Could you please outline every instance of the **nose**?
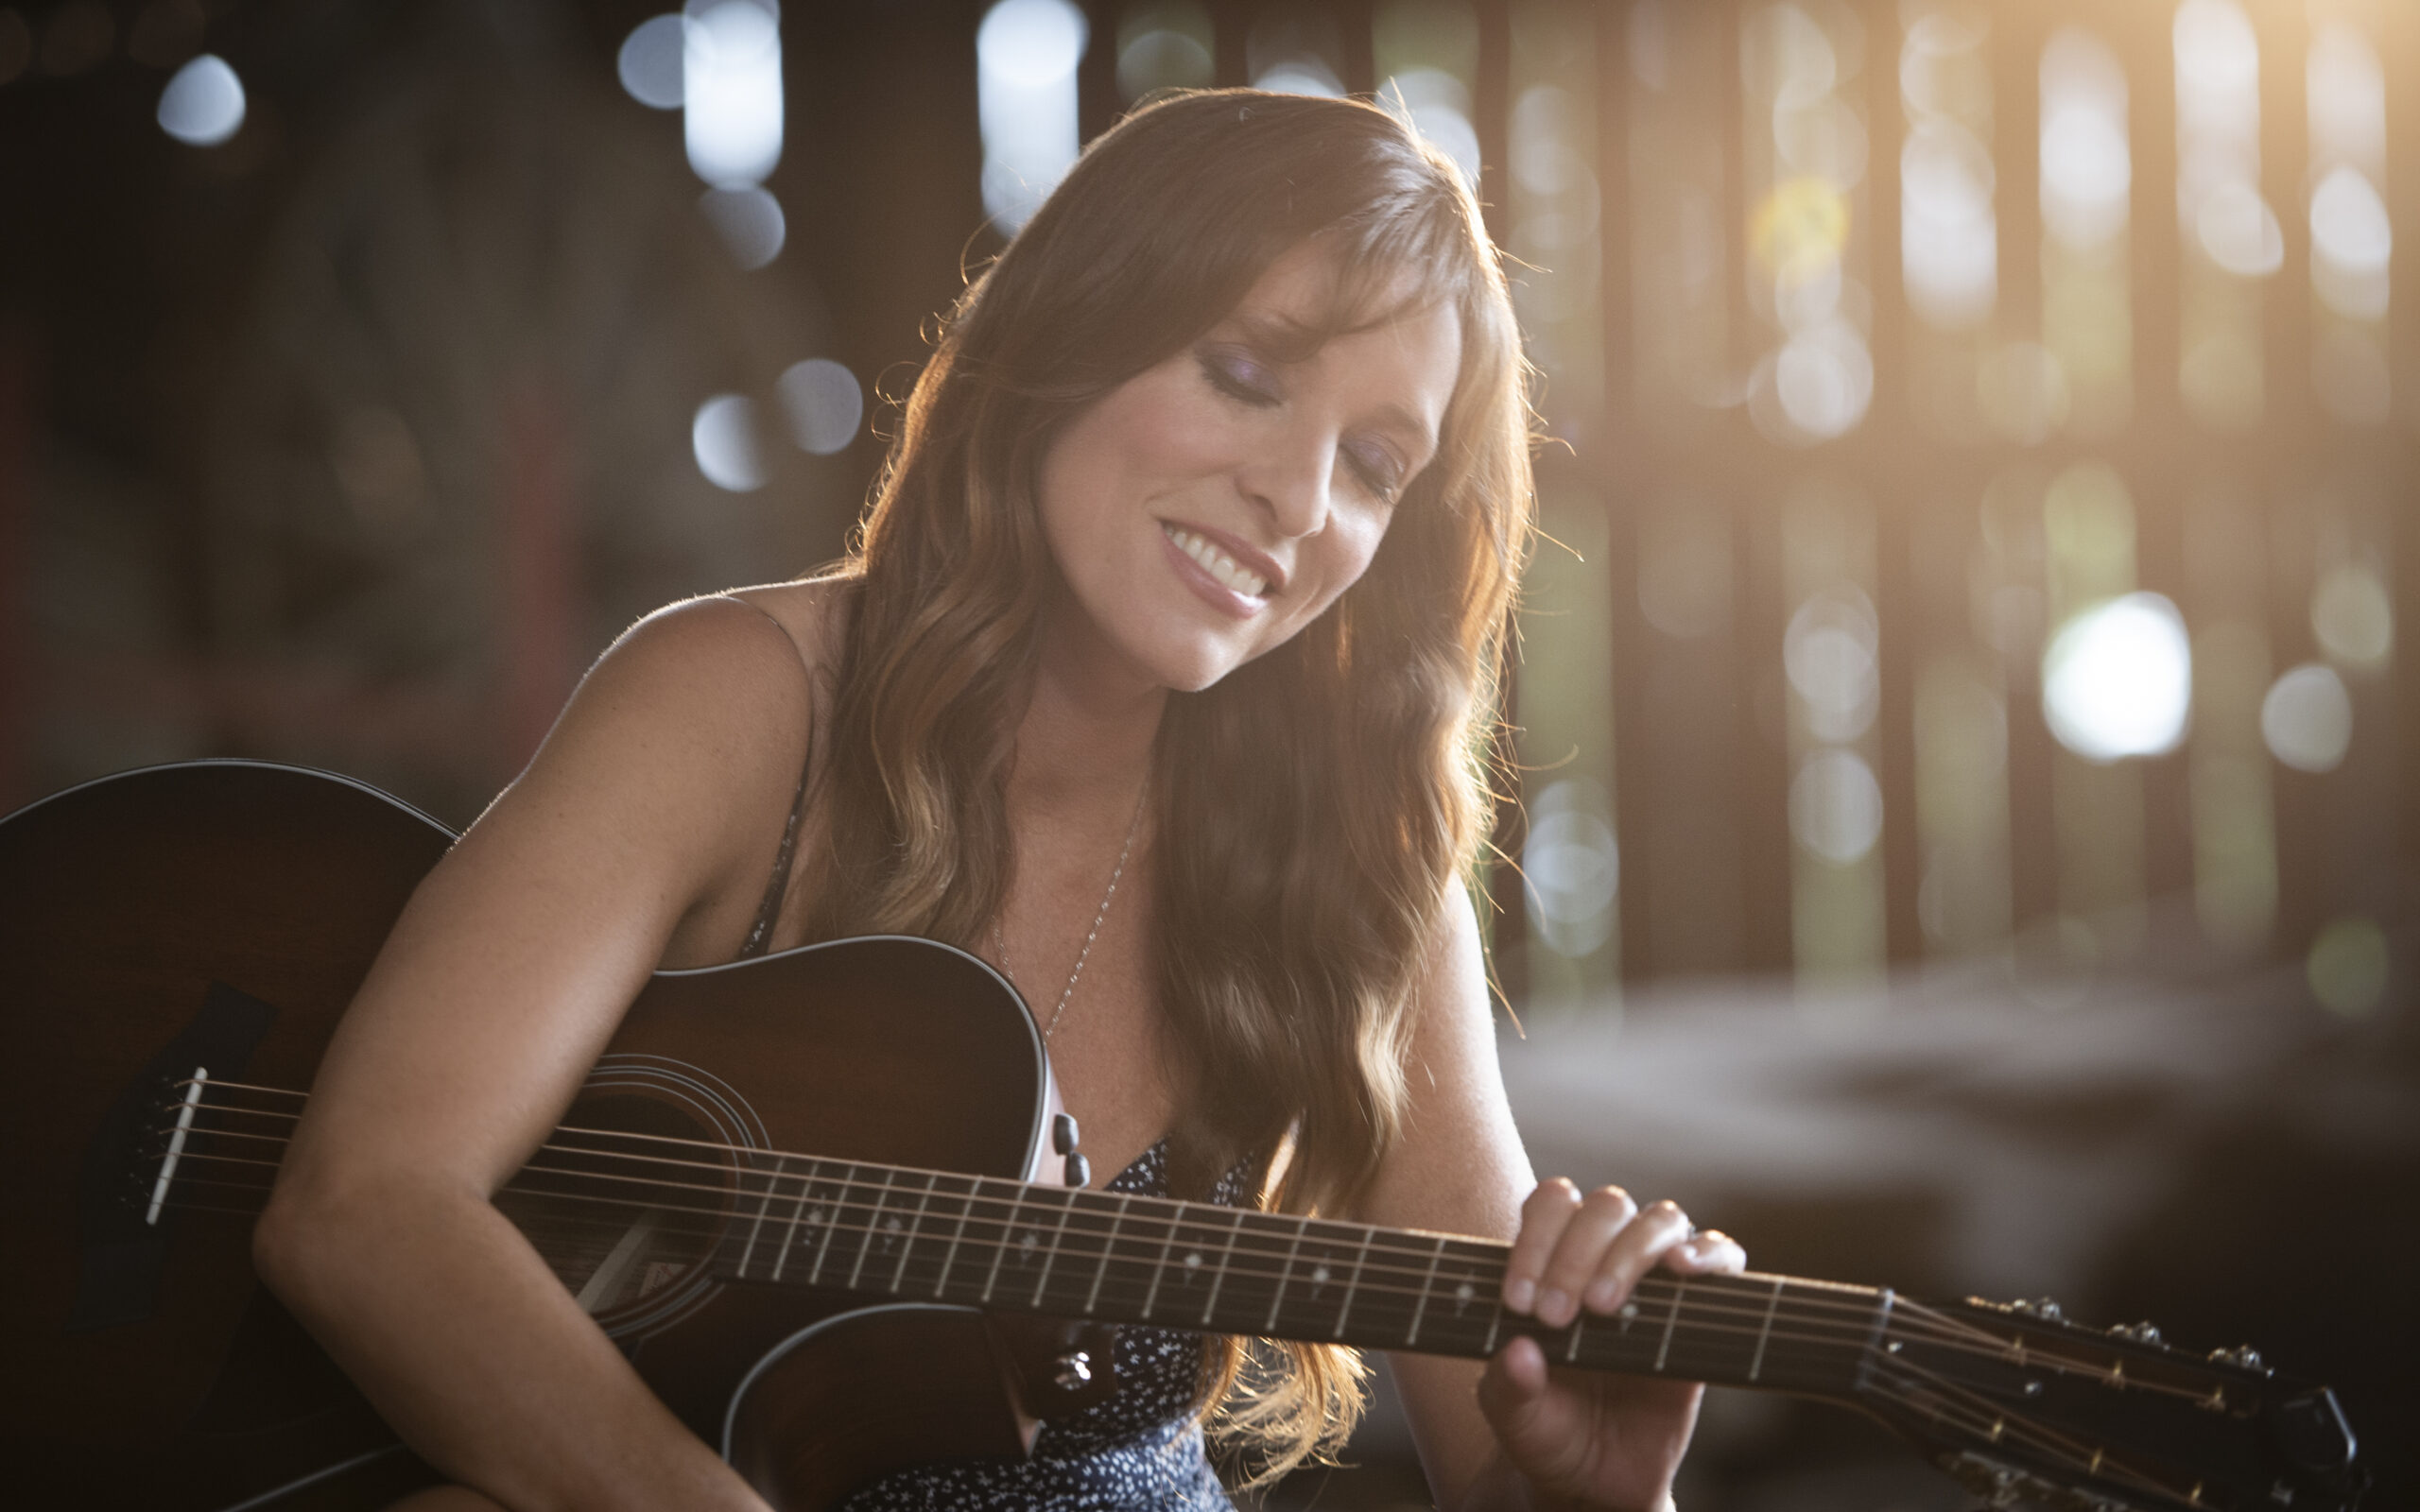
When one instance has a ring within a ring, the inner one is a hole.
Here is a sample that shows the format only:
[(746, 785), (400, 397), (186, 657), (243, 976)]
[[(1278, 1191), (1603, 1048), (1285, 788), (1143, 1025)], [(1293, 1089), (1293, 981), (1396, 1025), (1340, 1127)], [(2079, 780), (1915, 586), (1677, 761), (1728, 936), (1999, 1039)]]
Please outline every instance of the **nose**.
[(1327, 523), (1338, 459), (1337, 438), (1318, 427), (1301, 426), (1282, 438), (1272, 438), (1270, 446), (1254, 457), (1240, 475), (1241, 486), (1265, 515), (1271, 529), (1285, 539), (1301, 539), (1318, 534)]

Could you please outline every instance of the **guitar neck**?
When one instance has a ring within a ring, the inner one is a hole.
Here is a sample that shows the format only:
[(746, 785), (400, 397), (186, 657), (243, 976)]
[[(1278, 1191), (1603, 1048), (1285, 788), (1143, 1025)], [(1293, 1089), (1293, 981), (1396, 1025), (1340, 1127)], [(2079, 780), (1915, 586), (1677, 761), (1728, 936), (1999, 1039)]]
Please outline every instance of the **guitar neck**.
[(733, 1281), (794, 1285), (1061, 1316), (1456, 1356), (1485, 1357), (1517, 1333), (1538, 1338), (1549, 1360), (1589, 1368), (1843, 1396), (1858, 1389), (1890, 1322), (1891, 1292), (1777, 1276), (1647, 1278), (1616, 1315), (1586, 1314), (1559, 1330), (1506, 1311), (1498, 1300), (1510, 1248), (1503, 1243), (1149, 1197), (800, 1157), (768, 1157), (748, 1177), (748, 1194), (723, 1241), (718, 1268)]

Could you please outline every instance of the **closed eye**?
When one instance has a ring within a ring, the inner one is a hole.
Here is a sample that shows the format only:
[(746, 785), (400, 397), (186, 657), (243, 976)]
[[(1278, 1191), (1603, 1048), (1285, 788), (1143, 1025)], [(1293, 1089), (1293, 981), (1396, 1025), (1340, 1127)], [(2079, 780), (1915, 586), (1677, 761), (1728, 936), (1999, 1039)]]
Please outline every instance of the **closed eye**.
[(1364, 488), (1380, 502), (1391, 505), (1394, 503), (1403, 482), (1402, 466), (1385, 447), (1376, 446), (1345, 448), (1348, 464)]
[(1270, 407), (1280, 402), (1273, 378), (1256, 364), (1237, 354), (1204, 351), (1199, 357), (1201, 371), (1213, 387), (1228, 397), (1255, 407)]

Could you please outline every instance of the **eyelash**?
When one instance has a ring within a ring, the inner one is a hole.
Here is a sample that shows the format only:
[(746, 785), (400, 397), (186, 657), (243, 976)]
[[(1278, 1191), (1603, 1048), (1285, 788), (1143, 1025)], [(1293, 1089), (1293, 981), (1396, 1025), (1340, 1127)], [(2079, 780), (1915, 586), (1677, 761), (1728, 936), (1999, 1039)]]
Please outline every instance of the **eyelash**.
[[(1245, 381), (1216, 356), (1205, 354), (1201, 359), (1201, 369), (1212, 386), (1227, 397), (1257, 408), (1271, 407), (1279, 402), (1277, 395)], [(1391, 506), (1396, 502), (1400, 487), (1390, 467), (1370, 461), (1347, 450), (1347, 461), (1357, 479), (1378, 502)]]

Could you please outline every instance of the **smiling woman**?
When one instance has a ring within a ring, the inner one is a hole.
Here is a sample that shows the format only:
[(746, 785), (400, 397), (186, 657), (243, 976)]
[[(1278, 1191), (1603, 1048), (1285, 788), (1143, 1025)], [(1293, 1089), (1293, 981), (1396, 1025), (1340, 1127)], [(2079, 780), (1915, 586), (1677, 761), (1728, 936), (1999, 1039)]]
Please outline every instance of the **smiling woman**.
[[(855, 552), (824, 575), (683, 604), (642, 622), (592, 672), (531, 765), (420, 888), (333, 1042), (256, 1245), (263, 1271), (424, 1456), (455, 1480), (450, 1504), (763, 1506), (753, 1491), (667, 1413), (490, 1200), (554, 1125), (649, 972), (856, 935), (920, 934), (986, 956), (1055, 1003), (1038, 1030), (1089, 1156), (1070, 1182), (1498, 1238), (1515, 1235), (1500, 1302), (1554, 1329), (1619, 1309), (1646, 1270), (1737, 1271), (1745, 1257), (1670, 1206), (1533, 1179), (1504, 1103), (1466, 875), (1488, 820), (1482, 769), (1491, 686), (1530, 525), (1529, 418), (1505, 281), (1461, 173), (1386, 113), (1359, 103), (1228, 91), (1165, 99), (1098, 141), (955, 310), (917, 387)], [(1339, 1439), (1358, 1410), (1359, 1362), (1339, 1344), (1268, 1345), (1132, 1327), (1115, 1344), (1116, 1397), (1049, 1420), (1025, 1458), (917, 1467), (867, 1486), (851, 1505), (1223, 1505), (1204, 1422), (1273, 1474)], [(1696, 1412), (1695, 1386), (1556, 1374), (1526, 1336), (1485, 1366), (1406, 1356), (1394, 1367), (1436, 1495), (1449, 1504), (1662, 1505)]]

